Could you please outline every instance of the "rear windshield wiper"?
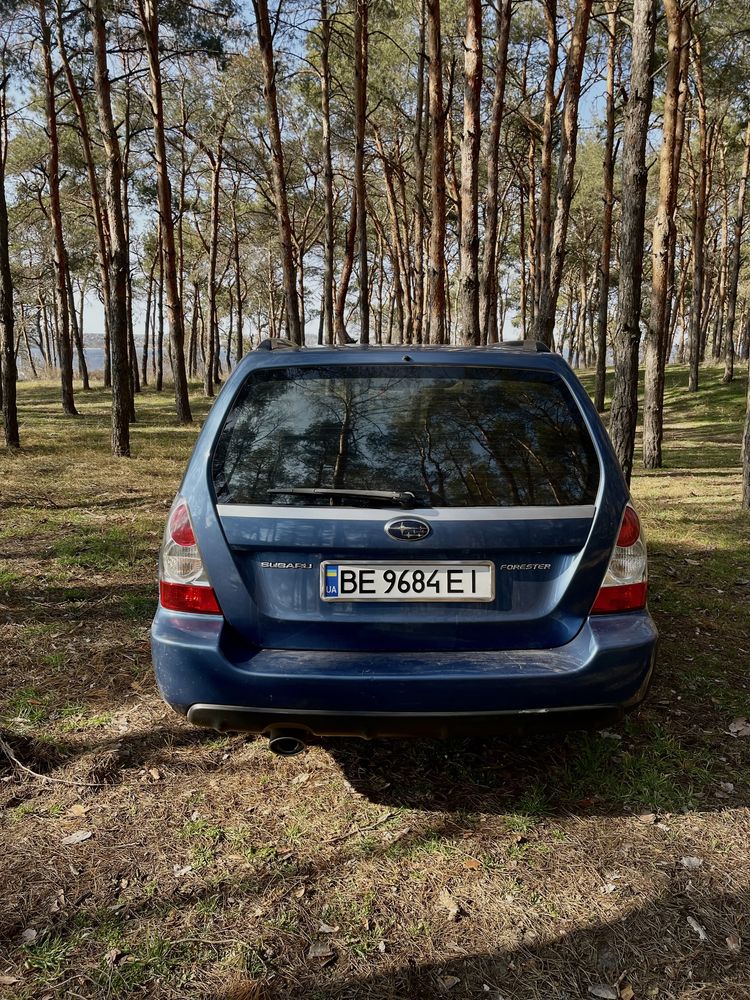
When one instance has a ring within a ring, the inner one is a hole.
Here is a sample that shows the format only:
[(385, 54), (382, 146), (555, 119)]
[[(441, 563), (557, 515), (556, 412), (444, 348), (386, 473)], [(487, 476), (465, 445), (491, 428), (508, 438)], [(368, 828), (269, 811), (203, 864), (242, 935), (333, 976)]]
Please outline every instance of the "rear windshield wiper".
[(402, 507), (408, 508), (413, 506), (418, 502), (415, 494), (409, 491), (391, 491), (300, 487), (292, 487), (288, 488), (275, 488), (268, 491), (271, 495), (314, 496), (333, 498), (339, 497), (344, 498), (356, 498), (380, 501), (386, 503), (395, 503)]

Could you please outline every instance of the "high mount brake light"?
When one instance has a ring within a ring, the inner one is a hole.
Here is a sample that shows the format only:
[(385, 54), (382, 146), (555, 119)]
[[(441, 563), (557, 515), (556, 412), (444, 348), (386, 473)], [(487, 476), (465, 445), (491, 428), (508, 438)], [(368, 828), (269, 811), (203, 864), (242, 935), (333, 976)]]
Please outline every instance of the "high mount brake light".
[(184, 499), (178, 497), (173, 505), (165, 531), (160, 554), (159, 582), (160, 586), (160, 602), (163, 609), (202, 614), (222, 614), (217, 599), (208, 579), (198, 546), (191, 520), (188, 506)]
[(603, 614), (644, 609), (646, 604), (647, 592), (647, 555), (645, 541), (638, 516), (632, 505), (628, 504), (624, 512), (616, 544), (613, 550), (603, 582), (592, 608), (592, 614)]

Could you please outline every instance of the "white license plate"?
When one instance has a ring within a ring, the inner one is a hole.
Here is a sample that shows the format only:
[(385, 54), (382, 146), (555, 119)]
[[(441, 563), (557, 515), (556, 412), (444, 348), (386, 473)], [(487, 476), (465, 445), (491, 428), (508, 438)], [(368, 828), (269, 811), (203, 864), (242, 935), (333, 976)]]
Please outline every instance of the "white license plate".
[(388, 562), (323, 562), (321, 566), (321, 598), (326, 601), (367, 601), (456, 602), (466, 601), (489, 602), (494, 600), (494, 564), (490, 562), (463, 563), (455, 562), (396, 563)]

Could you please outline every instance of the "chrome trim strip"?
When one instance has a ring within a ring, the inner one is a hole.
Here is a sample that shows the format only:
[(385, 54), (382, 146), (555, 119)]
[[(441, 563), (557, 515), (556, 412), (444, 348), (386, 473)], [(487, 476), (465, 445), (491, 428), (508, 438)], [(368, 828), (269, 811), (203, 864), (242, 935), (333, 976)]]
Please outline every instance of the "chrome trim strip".
[(277, 505), (219, 504), (217, 510), (219, 517), (234, 518), (261, 518), (278, 520), (374, 521), (383, 523), (392, 519), (413, 516), (428, 521), (441, 522), (559, 520), (592, 519), (596, 511), (595, 505), (527, 507), (463, 507), (419, 508), (412, 511), (396, 508), (298, 507)]
[(266, 714), (308, 718), (324, 716), (328, 717), (375, 718), (414, 718), (419, 719), (465, 717), (535, 715), (542, 715), (616, 709), (623, 706), (612, 703), (604, 703), (544, 708), (492, 710), (429, 712), (404, 712), (384, 711), (380, 712), (364, 711), (349, 711), (310, 709), (261, 708), (244, 706), (218, 705), (197, 703), (190, 707), (187, 714), (188, 721), (192, 721), (191, 714), (197, 711), (243, 712), (253, 714)]

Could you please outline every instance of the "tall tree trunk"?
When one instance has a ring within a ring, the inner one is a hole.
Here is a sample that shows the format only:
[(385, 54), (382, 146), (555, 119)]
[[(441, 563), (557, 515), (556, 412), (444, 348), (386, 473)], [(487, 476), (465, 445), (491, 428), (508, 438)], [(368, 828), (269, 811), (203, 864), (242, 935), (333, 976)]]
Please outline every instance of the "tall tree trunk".
[(446, 205), (445, 110), (443, 96), (441, 25), (440, 14), (440, 0), (426, 0), (427, 23), (426, 27), (429, 68), (429, 113), (431, 133), (431, 203), (432, 215), (429, 245), (429, 282), (428, 286), (429, 312), (429, 339), (431, 343), (441, 344), (446, 342), (446, 292), (445, 269)]
[(749, 118), (745, 134), (743, 165), (739, 188), (736, 213), (734, 219), (732, 254), (728, 285), (727, 313), (724, 333), (725, 341), (725, 369), (723, 379), (725, 384), (731, 383), (734, 375), (734, 332), (742, 250), (742, 235), (744, 223), (745, 205), (747, 185), (750, 172), (750, 120)]
[(673, 204), (675, 208), (672, 215), (675, 223), (669, 249), (667, 288), (667, 304), (665, 312), (665, 326), (667, 330), (664, 347), (665, 365), (672, 355), (678, 316), (682, 315), (687, 275), (685, 268), (690, 266), (692, 261), (692, 248), (688, 249), (687, 264), (685, 264), (685, 241), (680, 241), (680, 283), (675, 296), (675, 281), (678, 243), (676, 224), (676, 214), (677, 196), (686, 128), (686, 110), (689, 93), (688, 78), (691, 24), (685, 10), (682, 11), (681, 36), (680, 79), (677, 105), (672, 177), (673, 181)]
[(413, 316), (413, 336), (416, 343), (421, 344), (423, 340), (425, 299), (424, 264), (425, 256), (425, 208), (424, 203), (426, 148), (426, 130), (424, 126), (426, 44), (426, 0), (420, 0), (419, 41), (419, 50), (417, 60), (417, 84), (414, 145), (415, 199), (415, 260)]
[(200, 310), (200, 292), (198, 282), (193, 282), (193, 289), (189, 344), (188, 357), (188, 369), (190, 377), (195, 377), (197, 373), (198, 335), (198, 330)]
[(347, 231), (344, 260), (335, 302), (335, 322), (334, 331), (335, 339), (338, 344), (346, 344), (348, 340), (345, 318), (346, 300), (353, 266), (357, 227), (357, 203), (355, 194), (353, 192), (350, 219)]
[(698, 106), (699, 163), (695, 195), (693, 227), (693, 281), (689, 344), (690, 358), (688, 391), (697, 391), (699, 386), (699, 371), (701, 356), (701, 340), (705, 270), (705, 232), (707, 211), (709, 158), (706, 98), (703, 71), (701, 39), (693, 24), (693, 48), (691, 59), (695, 76), (695, 83)]
[(748, 384), (746, 414), (742, 443), (742, 506), (747, 509), (750, 509), (750, 363), (748, 366)]
[(89, 17), (94, 55), (95, 89), (100, 128), (106, 157), (106, 212), (110, 237), (108, 270), (110, 283), (109, 302), (109, 323), (112, 360), (112, 405), (111, 442), (113, 455), (123, 457), (130, 456), (129, 426), (132, 402), (132, 387), (129, 354), (128, 307), (128, 249), (121, 201), (123, 176), (121, 150), (112, 112), (111, 89), (107, 60), (106, 31), (101, 0), (89, 0)]
[(549, 264), (543, 275), (539, 299), (539, 309), (535, 325), (536, 339), (548, 345), (552, 346), (557, 303), (564, 264), (570, 208), (574, 191), (578, 125), (578, 110), (589, 23), (593, 0), (578, 0), (574, 24), (566, 62), (564, 101), (557, 183), (556, 208), (549, 254)]
[(107, 224), (102, 210), (100, 189), (92, 147), (89, 125), (80, 91), (69, 61), (63, 27), (63, 11), (62, 0), (56, 0), (56, 30), (59, 52), (68, 88), (75, 112), (86, 170), (93, 218), (97, 242), (97, 255), (99, 267), (101, 295), (104, 307), (105, 343), (104, 383), (106, 388), (111, 387), (111, 374), (108, 325), (109, 315), (108, 238)]
[(479, 306), (479, 233), (478, 184), (481, 129), (480, 110), (483, 67), (482, 36), (482, 0), (466, 0), (466, 27), (464, 45), (464, 118), (461, 148), (461, 210), (459, 300), (458, 306), (460, 339), (466, 344), (480, 344)]
[(487, 155), (487, 184), (485, 196), (485, 220), (481, 282), (481, 338), (483, 344), (498, 342), (498, 321), (497, 246), (500, 136), (504, 112), (508, 49), (512, 8), (511, 0), (499, 0), (496, 6), (496, 34), (494, 88), (490, 117), (490, 124)]
[(557, 0), (544, 0), (544, 9), (547, 38), (547, 67), (541, 143), (538, 221), (538, 231), (535, 235), (533, 333), (538, 337), (538, 316), (543, 286), (549, 282), (552, 223), (552, 166), (553, 144), (553, 121), (558, 99), (555, 90), (558, 61), (557, 12)]
[[(389, 211), (391, 238), (389, 246), (389, 254), (391, 259), (392, 275), (392, 294), (396, 309), (397, 323), (400, 343), (404, 341), (405, 324), (404, 319), (404, 297), (403, 279), (404, 269), (402, 265), (403, 258), (401, 237), (398, 220), (398, 211), (393, 180), (393, 170), (392, 165), (386, 155), (379, 132), (376, 127), (375, 134), (376, 145), (382, 161), (386, 199)], [(382, 252), (385, 240), (381, 230), (379, 244)], [(379, 278), (381, 289), (383, 278), (383, 269), (381, 266)]]
[(355, 135), (354, 181), (357, 206), (357, 234), (359, 277), (359, 295), (360, 343), (369, 344), (370, 309), (369, 296), (367, 223), (366, 193), (364, 161), (364, 142), (367, 107), (368, 48), (369, 38), (369, 0), (355, 0), (354, 13), (354, 61), (355, 65), (354, 88)]
[(58, 341), (63, 412), (74, 417), (77, 413), (74, 401), (73, 382), (73, 368), (68, 289), (67, 282), (69, 265), (64, 237), (60, 196), (59, 159), (59, 146), (55, 89), (56, 75), (53, 70), (51, 52), (51, 35), (46, 12), (46, 0), (38, 0), (37, 6), (39, 16), (43, 63), (48, 149), (47, 171), (50, 196), (50, 213), (53, 235), (56, 301), (59, 319), (59, 332)]
[(610, 438), (629, 484), (632, 470), (638, 403), (638, 369), (640, 334), (641, 297), (647, 176), (645, 153), (653, 90), (652, 66), (655, 38), (656, 0), (635, 0), (633, 10), (630, 91), (625, 114), (622, 162), (622, 212), (619, 296), (617, 326), (615, 340), (615, 373), (610, 428)]
[(668, 305), (670, 274), (670, 259), (675, 239), (675, 211), (679, 165), (675, 155), (678, 131), (678, 106), (682, 75), (682, 14), (678, 0), (665, 0), (668, 62), (664, 101), (663, 130), (660, 158), (658, 204), (653, 226), (651, 308), (646, 338), (644, 392), (643, 458), (645, 468), (659, 468), (662, 464), (662, 450), (664, 382), (666, 359), (665, 343), (667, 339), (670, 312)]
[(322, 317), (323, 321), (323, 342), (328, 345), (333, 345), (334, 323), (334, 185), (331, 145), (330, 110), (331, 71), (329, 57), (331, 33), (331, 18), (329, 10), (328, 0), (320, 0), (321, 34), (320, 71), (321, 93), (322, 128), (324, 163), (324, 252)]
[(8, 78), (4, 64), (0, 69), (3, 75), (0, 81), (0, 324), (2, 328), (2, 362), (0, 366), (2, 373), (1, 391), (5, 444), (12, 448), (20, 447), (16, 389), (17, 375), (15, 348), (13, 286), (9, 252), (9, 229), (5, 182), (7, 155), (7, 92)]
[(172, 366), (177, 416), (179, 423), (192, 423), (184, 353), (184, 319), (181, 299), (179, 293), (178, 268), (172, 212), (172, 197), (167, 158), (161, 72), (159, 49), (158, 16), (155, 0), (136, 0), (137, 12), (143, 31), (149, 68), (150, 94), (154, 136), (157, 188), (163, 259), (162, 283), (165, 287), (172, 356)]
[(275, 205), (280, 245), (287, 327), (290, 341), (303, 347), (304, 335), (300, 321), (297, 294), (296, 269), (293, 254), (293, 245), (286, 187), (283, 149), (278, 108), (276, 82), (276, 70), (267, 0), (253, 0), (259, 47), (262, 59), (264, 75), (264, 89), (272, 157), (272, 174)]
[(214, 393), (214, 381), (218, 381), (217, 374), (220, 347), (219, 342), (217, 271), (221, 185), (220, 184), (224, 150), (224, 137), (229, 115), (225, 115), (219, 124), (215, 152), (207, 150), (211, 168), (211, 205), (208, 270), (208, 306), (209, 318), (208, 357), (204, 372), (204, 390), (206, 396), (212, 397)]
[(156, 333), (155, 342), (156, 350), (154, 354), (155, 370), (155, 386), (157, 391), (163, 391), (163, 367), (164, 315), (164, 249), (162, 239), (162, 229), (161, 222), (159, 218), (158, 225), (159, 280), (157, 287), (157, 297), (155, 305)]
[(244, 319), (243, 311), (244, 303), (244, 298), (242, 286), (242, 276), (240, 252), (240, 241), (236, 209), (236, 199), (232, 201), (233, 253), (236, 307), (237, 311), (236, 320), (236, 346), (235, 351), (236, 357), (235, 364), (239, 363), (244, 355), (243, 329)]
[(721, 349), (723, 341), (723, 326), (725, 317), (727, 280), (729, 249), (729, 202), (728, 181), (725, 150), (725, 143), (719, 142), (719, 153), (721, 168), (721, 200), (722, 204), (721, 225), (721, 247), (719, 257), (719, 271), (716, 290), (716, 300), (713, 312), (712, 337), (712, 357), (717, 360), (721, 355)]
[(152, 260), (147, 283), (147, 292), (142, 353), (141, 366), (141, 381), (144, 388), (148, 383), (149, 336), (153, 339), (153, 328), (151, 324), (152, 302), (154, 287), (154, 275), (156, 264), (156, 253)]
[(134, 336), (133, 315), (132, 276), (130, 262), (130, 216), (129, 177), (129, 162), (131, 142), (131, 95), (130, 80), (126, 76), (125, 87), (123, 126), (123, 142), (121, 150), (121, 182), (119, 194), (125, 239), (126, 301), (126, 319), (131, 387), (129, 404), (130, 404), (129, 418), (131, 423), (136, 422), (135, 397), (141, 390), (137, 355)]
[(72, 279), (69, 270), (66, 281), (69, 301), (69, 310), (72, 340), (75, 347), (78, 364), (78, 368), (83, 390), (88, 391), (90, 386), (88, 369), (85, 356), (82, 329), (79, 323), (74, 294)]
[(608, 23), (608, 48), (606, 94), (606, 130), (603, 167), (603, 206), (602, 239), (599, 266), (599, 292), (596, 341), (597, 345), (596, 359), (595, 407), (599, 413), (604, 412), (606, 388), (606, 365), (610, 279), (613, 207), (614, 203), (615, 85), (615, 68), (617, 52), (617, 28), (620, 0), (608, 0), (606, 7)]

